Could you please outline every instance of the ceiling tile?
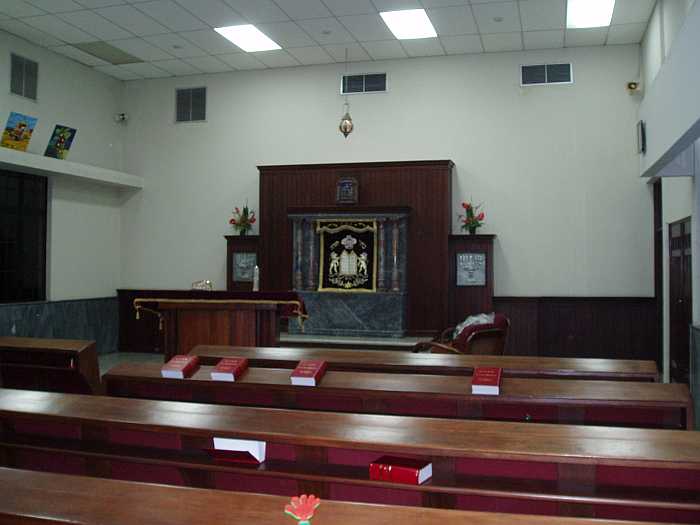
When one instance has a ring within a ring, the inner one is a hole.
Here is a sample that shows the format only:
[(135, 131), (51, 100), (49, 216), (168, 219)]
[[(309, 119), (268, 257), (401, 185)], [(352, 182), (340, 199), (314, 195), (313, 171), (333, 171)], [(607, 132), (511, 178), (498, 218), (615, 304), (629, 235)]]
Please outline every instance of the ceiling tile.
[(527, 0), (520, 2), (520, 12), (524, 31), (530, 31), (560, 29), (564, 29), (566, 16), (565, 5), (565, 0)]
[(331, 10), (334, 15), (339, 16), (376, 13), (377, 11), (371, 1), (372, 0), (355, 0), (351, 2), (347, 0), (324, 0), (324, 4)]
[(299, 66), (300, 64), (294, 57), (290, 55), (284, 50), (273, 50), (269, 51), (255, 52), (255, 58), (269, 67), (288, 67)]
[(139, 3), (135, 7), (174, 31), (187, 31), (207, 28), (207, 25), (184, 9), (170, 0), (156, 0), (151, 2)]
[(605, 27), (600, 28), (574, 29), (567, 29), (565, 36), (565, 47), (588, 46), (603, 45), (605, 42), (609, 28)]
[(394, 40), (375, 42), (367, 42), (362, 44), (363, 48), (365, 49), (372, 59), (377, 60), (403, 58), (407, 57), (406, 53), (398, 40), (394, 39)]
[(96, 10), (97, 13), (125, 29), (126, 29), (139, 36), (143, 36), (167, 33), (168, 29), (143, 13), (137, 10), (133, 7), (124, 5), (125, 6), (116, 6), (104, 8)]
[(482, 35), (482, 41), (486, 52), (494, 52), (517, 51), (522, 50), (522, 40), (521, 33), (512, 33), (494, 34)]
[(183, 60), (200, 70), (206, 73), (219, 73), (233, 70), (234, 68), (215, 57), (211, 56), (201, 57), (187, 58)]
[(637, 23), (647, 23), (650, 17), (655, 4), (655, 0), (616, 0), (611, 24), (615, 25)]
[(202, 50), (212, 54), (221, 54), (239, 52), (243, 51), (227, 39), (211, 29), (196, 31), (178, 33), (179, 35), (193, 43)]
[(30, 26), (19, 20), (2, 20), (0, 23), (0, 29), (30, 41), (36, 44), (44, 46), (57, 46), (63, 44), (64, 42), (34, 27)]
[(121, 67), (138, 75), (145, 78), (160, 78), (172, 76), (170, 73), (153, 65), (152, 63), (136, 63), (132, 64), (125, 64)]
[(285, 21), (290, 19), (272, 0), (223, 0), (232, 8), (253, 23), (264, 23)]
[(218, 58), (236, 69), (241, 70), (263, 69), (267, 67), (252, 56), (246, 53), (219, 55)]
[(0, 7), (0, 11), (5, 14), (14, 17), (38, 16), (44, 14), (46, 12), (22, 0), (3, 0)]
[(439, 36), (448, 35), (477, 34), (478, 30), (472, 13), (468, 6), (454, 6), (450, 7), (431, 9), (427, 11), (428, 15), (436, 30)]
[(275, 0), (276, 4), (292, 19), (299, 19), (322, 18), (332, 16), (332, 14), (320, 0)]
[(313, 46), (317, 43), (294, 22), (289, 21), (287, 22), (281, 22), (266, 24), (261, 24), (257, 26), (260, 30), (283, 48)]
[(97, 39), (93, 36), (69, 24), (53, 15), (44, 15), (44, 16), (24, 18), (23, 21), (32, 26), (68, 43), (91, 42)]
[(171, 60), (159, 61), (152, 62), (153, 65), (158, 68), (175, 75), (186, 75), (199, 74), (202, 72), (192, 65), (176, 58)]
[(71, 0), (25, 0), (29, 3), (45, 11), (52, 13), (80, 10), (84, 7)]
[(189, 41), (174, 33), (168, 33), (168, 34), (148, 36), (143, 38), (144, 39), (178, 58), (187, 58), (199, 56), (205, 56), (207, 53), (196, 46)]
[(90, 10), (83, 10), (67, 13), (60, 13), (57, 16), (66, 22), (75, 26), (95, 36), (100, 40), (111, 40), (128, 38), (134, 35), (109, 21)]
[(480, 35), (459, 35), (455, 36), (447, 36), (439, 37), (447, 54), (481, 53), (484, 51), (482, 45)]
[(518, 12), (518, 8), (515, 2), (505, 2), (501, 3), (476, 4), (472, 6), (477, 25), (481, 34), (500, 33), (507, 33), (521, 31), (520, 17)]
[(229, 6), (224, 4), (223, 0), (175, 0), (179, 5), (187, 10), (201, 20), (214, 27), (222, 27), (249, 23), (237, 13)]
[(55, 52), (73, 59), (81, 63), (89, 66), (110, 65), (109, 63), (72, 46), (57, 46), (50, 49)]
[(122, 5), (127, 2), (124, 0), (74, 0), (83, 6), (83, 7), (93, 9), (111, 6), (116, 5)]
[(379, 12), (392, 11), (396, 10), (417, 9), (421, 9), (422, 6), (418, 0), (373, 0), (373, 2)]
[(144, 78), (134, 73), (123, 68), (123, 66), (107, 65), (109, 66), (98, 66), (93, 69), (121, 80), (134, 80)]
[(524, 32), (523, 34), (525, 49), (528, 50), (543, 49), (562, 48), (564, 45), (564, 30), (552, 30), (548, 31), (542, 31)]
[(640, 43), (646, 30), (647, 23), (639, 23), (635, 24), (611, 25), (606, 43), (610, 45), (619, 44), (633, 44)]
[(469, 4), (469, 0), (422, 0), (422, 5), (426, 8), (447, 7), (461, 5), (465, 5)]
[(133, 38), (129, 39), (112, 41), (109, 44), (145, 61), (165, 60), (173, 58), (173, 56), (165, 51), (154, 45), (139, 38)]
[(336, 62), (345, 62), (345, 53), (347, 49), (348, 62), (363, 61), (371, 60), (366, 51), (358, 44), (344, 44), (326, 45), (324, 48)]
[(402, 40), (401, 43), (407, 54), (412, 57), (427, 56), (444, 55), (445, 52), (438, 38), (425, 38), (421, 39), (414, 39)]
[(289, 49), (288, 52), (296, 58), (303, 65), (323, 64), (335, 62), (325, 50), (317, 46), (312, 47), (305, 47)]
[(325, 19), (302, 20), (297, 22), (315, 41), (321, 44), (338, 44), (355, 42), (353, 36), (334, 18), (327, 18)]
[(362, 42), (387, 40), (393, 38), (393, 35), (384, 22), (379, 14), (367, 14), (363, 15), (355, 15), (340, 17), (339, 20), (350, 32), (357, 40)]

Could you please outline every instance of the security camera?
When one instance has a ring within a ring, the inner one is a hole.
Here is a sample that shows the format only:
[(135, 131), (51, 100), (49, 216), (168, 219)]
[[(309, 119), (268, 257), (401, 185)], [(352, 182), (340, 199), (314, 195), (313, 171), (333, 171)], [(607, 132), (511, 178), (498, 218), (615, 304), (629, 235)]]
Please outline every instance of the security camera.
[(128, 115), (125, 113), (118, 113), (114, 115), (114, 118), (115, 122), (120, 123), (126, 123), (128, 119)]
[(627, 82), (626, 87), (629, 93), (632, 94), (639, 93), (641, 90), (641, 86), (640, 82), (636, 81), (629, 81), (631, 82)]

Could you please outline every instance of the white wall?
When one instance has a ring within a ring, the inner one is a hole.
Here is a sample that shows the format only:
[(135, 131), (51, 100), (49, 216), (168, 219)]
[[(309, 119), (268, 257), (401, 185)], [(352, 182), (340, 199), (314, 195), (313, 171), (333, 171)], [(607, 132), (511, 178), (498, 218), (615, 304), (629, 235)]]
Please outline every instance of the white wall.
[[(644, 98), (640, 107), (639, 118), (646, 122), (647, 138), (647, 153), (641, 158), (640, 173), (653, 175), (650, 170), (662, 167), (659, 162), (662, 158), (686, 132), (694, 126), (700, 117), (700, 97), (697, 92), (700, 81), (700, 68), (698, 64), (698, 50), (700, 46), (700, 2), (689, 2), (685, 0), (676, 0), (676, 5), (669, 0), (657, 4), (657, 11), (661, 10), (660, 16), (655, 12), (643, 44), (643, 69), (646, 77), (654, 79), (646, 84)], [(690, 7), (686, 15), (682, 6)]]
[[(122, 285), (132, 287), (184, 287), (197, 279), (212, 278), (217, 288), (224, 288), (224, 240), (232, 207), (247, 201), (258, 208), (258, 164), (380, 161), (451, 158), (458, 168), (454, 188), (454, 232), (458, 231), (456, 216), (461, 199), (470, 198), (483, 203), (488, 218), (483, 233), (497, 233), (495, 294), (519, 296), (652, 296), (652, 207), (648, 190), (638, 176), (633, 132), (639, 100), (626, 94), (625, 83), (639, 74), (639, 46), (615, 46), (520, 53), (441, 57), (351, 65), (351, 72), (386, 71), (389, 75), (390, 93), (349, 97), (356, 130), (347, 140), (336, 130), (343, 104), (337, 90), (343, 66), (337, 65), (127, 82), (125, 97), (129, 117), (124, 170), (145, 177), (145, 189), (126, 200), (121, 218)], [(575, 85), (519, 88), (519, 64), (567, 61), (573, 61)], [(207, 123), (173, 124), (175, 87), (208, 86)]]
[[(28, 148), (29, 153), (42, 155), (56, 124), (68, 125), (78, 130), (68, 158), (72, 161), (115, 169), (122, 168), (124, 130), (111, 119), (120, 107), (123, 84), (66, 58), (0, 31), (0, 118), (3, 126), (11, 110), (38, 117), (38, 123)], [(50, 300), (110, 296), (114, 294), (119, 282), (120, 246), (120, 208), (122, 197), (117, 190), (88, 183), (78, 183), (52, 178), (49, 220), (49, 284), (48, 295)], [(11, 51), (39, 62), (39, 78), (38, 97), (36, 102), (10, 93), (10, 55)]]

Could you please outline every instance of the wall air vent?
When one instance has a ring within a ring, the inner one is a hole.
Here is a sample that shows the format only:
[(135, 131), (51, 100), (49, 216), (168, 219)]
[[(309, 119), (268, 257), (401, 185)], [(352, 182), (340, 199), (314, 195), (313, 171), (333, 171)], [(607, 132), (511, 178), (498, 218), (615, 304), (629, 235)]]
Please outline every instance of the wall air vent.
[(176, 89), (176, 122), (185, 122), (202, 121), (206, 120), (206, 87), (178, 89)]
[(345, 95), (350, 94), (381, 92), (387, 92), (387, 77), (386, 73), (369, 73), (367, 74), (361, 74), (343, 75), (341, 83), (341, 94)]
[(573, 83), (572, 65), (569, 63), (561, 64), (524, 65), (521, 65), (521, 86), (532, 85), (559, 84), (569, 84)]
[(15, 54), (11, 54), (11, 92), (13, 93), (36, 101), (37, 97), (38, 81), (38, 63)]

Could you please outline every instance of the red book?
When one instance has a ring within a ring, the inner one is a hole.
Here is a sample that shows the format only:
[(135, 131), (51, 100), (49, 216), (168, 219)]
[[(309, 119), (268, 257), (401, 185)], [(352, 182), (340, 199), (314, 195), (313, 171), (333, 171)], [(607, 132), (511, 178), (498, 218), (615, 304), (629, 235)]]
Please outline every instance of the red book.
[(383, 456), (370, 464), (369, 469), (369, 476), (371, 480), (382, 481), (386, 481), (398, 483), (418, 485), (432, 477), (432, 463), (424, 460), (389, 456)]
[(324, 361), (318, 360), (301, 360), (290, 376), (292, 386), (293, 385), (308, 386), (315, 386), (318, 384), (325, 373), (328, 364)]
[(472, 379), (472, 394), (499, 395), (500, 391), (500, 386), (502, 375), (502, 368), (494, 367), (476, 367)]
[(199, 368), (199, 360), (198, 356), (182, 355), (176, 355), (161, 368), (161, 377), (181, 379), (187, 378), (194, 374)]
[(210, 374), (213, 380), (226, 381), (234, 382), (235, 380), (240, 378), (247, 369), (250, 361), (246, 358), (225, 358), (220, 360)]

